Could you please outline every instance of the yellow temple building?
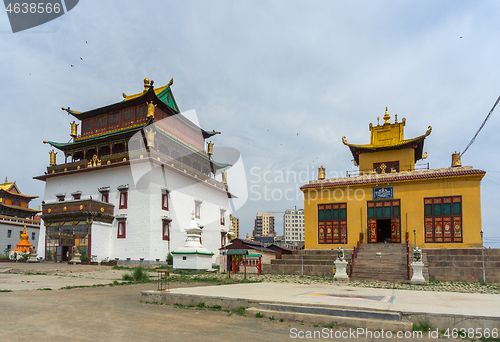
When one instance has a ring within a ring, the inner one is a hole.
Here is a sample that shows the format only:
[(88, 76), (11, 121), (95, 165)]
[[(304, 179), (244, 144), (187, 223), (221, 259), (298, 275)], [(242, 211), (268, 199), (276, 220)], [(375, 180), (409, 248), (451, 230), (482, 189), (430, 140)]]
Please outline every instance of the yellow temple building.
[(452, 157), (452, 164), (449, 168), (429, 169), (428, 164), (417, 164), (418, 160), (428, 157), (423, 148), (425, 138), (433, 131), (430, 125), (423, 135), (410, 139), (404, 139), (405, 118), (399, 123), (396, 116), (392, 124), (387, 108), (381, 124), (369, 125), (371, 136), (370, 143), (365, 145), (350, 144), (343, 136), (342, 141), (350, 150), (358, 170), (347, 174), (347, 177), (326, 179), (324, 167), (319, 168), (319, 177), (300, 187), (304, 194), (305, 236), (305, 249), (331, 249), (343, 246), (353, 248), (362, 237), (362, 243), (382, 243), (386, 242), (403, 243), (409, 238), (411, 245), (416, 238), (416, 245), (422, 248), (441, 248), (451, 249), (481, 247), (481, 216), (480, 183), (486, 172), (475, 169), (471, 166), (461, 166), (460, 155), (456, 152)]

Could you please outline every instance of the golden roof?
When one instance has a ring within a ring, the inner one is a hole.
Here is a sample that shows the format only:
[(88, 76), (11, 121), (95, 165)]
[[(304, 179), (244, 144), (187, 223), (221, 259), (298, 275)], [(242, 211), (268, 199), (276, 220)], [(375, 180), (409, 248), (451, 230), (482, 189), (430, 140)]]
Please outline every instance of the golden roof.
[[(143, 92), (131, 95), (127, 95), (124, 93), (122, 94), (124, 98), (124, 102), (138, 97), (141, 96), (148, 91), (150, 86), (152, 86), (154, 82), (153, 80), (149, 81), (149, 79), (145, 77), (144, 82), (144, 88)], [(169, 83), (166, 85), (158, 88), (154, 88), (154, 91), (156, 95), (160, 94), (165, 89), (173, 84), (173, 79), (171, 79)]]
[(407, 148), (411, 148), (415, 149), (415, 160), (418, 160), (422, 158), (423, 141), (432, 132), (432, 127), (428, 126), (426, 133), (415, 138), (409, 139), (404, 139), (404, 127), (407, 119), (403, 118), (401, 123), (397, 121), (397, 115), (395, 115), (395, 122), (391, 124), (389, 121), (390, 117), (386, 106), (385, 114), (383, 118), (384, 122), (381, 126), (378, 122), (376, 126), (370, 123), (369, 127), (371, 134), (370, 144), (358, 145), (348, 143), (345, 136), (342, 137), (343, 144), (349, 147), (356, 162), (359, 163), (358, 154), (364, 152), (374, 152), (380, 150), (389, 150)]
[[(13, 195), (30, 198), (38, 198), (38, 196), (34, 196), (28, 195), (21, 193), (18, 187), (17, 186), (15, 181), (13, 182), (8, 182), (8, 180), (6, 176), (5, 183), (1, 184), (0, 185), (0, 191), (3, 190)], [(14, 187), (15, 191), (11, 191)]]
[(342, 137), (342, 142), (348, 146), (356, 149), (360, 149), (397, 148), (415, 142), (417, 142), (426, 137), (431, 133), (433, 127), (429, 126), (425, 134), (415, 138), (404, 140), (404, 127), (406, 123), (406, 119), (404, 117), (401, 123), (397, 121), (397, 115), (395, 115), (395, 121), (392, 125), (389, 121), (390, 117), (386, 106), (385, 114), (383, 118), (384, 122), (381, 126), (378, 122), (376, 126), (370, 123), (369, 128), (371, 132), (371, 137), (370, 144), (361, 145), (349, 144), (347, 141), (345, 136)]

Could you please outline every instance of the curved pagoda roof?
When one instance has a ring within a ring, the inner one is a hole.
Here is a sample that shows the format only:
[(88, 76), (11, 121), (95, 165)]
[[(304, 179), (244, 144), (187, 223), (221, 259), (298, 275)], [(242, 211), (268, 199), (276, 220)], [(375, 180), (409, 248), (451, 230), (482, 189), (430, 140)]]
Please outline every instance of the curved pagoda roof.
[(122, 94), (124, 99), (120, 102), (83, 112), (79, 112), (71, 109), (62, 107), (61, 108), (79, 120), (83, 120), (89, 118), (112, 112), (117, 111), (130, 107), (143, 104), (151, 101), (167, 113), (171, 115), (178, 115), (182, 122), (192, 129), (201, 130), (204, 140), (216, 134), (221, 133), (214, 130), (210, 132), (202, 129), (186, 118), (181, 113), (178, 107), (172, 92), (171, 87), (173, 83), (173, 78), (167, 85), (157, 88), (153, 87), (154, 81), (146, 78), (144, 81), (144, 88), (143, 92), (131, 95)]
[(31, 199), (37, 198), (40, 196), (34, 196), (28, 195), (21, 193), (15, 182), (8, 182), (8, 180), (6, 176), (5, 183), (1, 184), (0, 185), (0, 193), (5, 193), (14, 196), (22, 197), (28, 199), (32, 200)]
[(345, 136), (342, 137), (342, 141), (344, 145), (348, 146), (352, 154), (357, 165), (359, 165), (359, 154), (389, 150), (397, 150), (411, 148), (415, 150), (415, 161), (422, 159), (423, 155), (423, 147), (425, 138), (432, 132), (432, 127), (429, 125), (427, 131), (423, 135), (410, 139), (404, 139), (404, 127), (406, 123), (405, 117), (399, 124), (397, 121), (397, 114), (395, 117), (395, 121), (392, 125), (389, 121), (390, 117), (387, 108), (383, 119), (386, 121), (381, 125), (374, 126), (370, 123), (369, 128), (371, 132), (371, 139), (370, 144), (360, 145), (352, 144), (348, 143)]

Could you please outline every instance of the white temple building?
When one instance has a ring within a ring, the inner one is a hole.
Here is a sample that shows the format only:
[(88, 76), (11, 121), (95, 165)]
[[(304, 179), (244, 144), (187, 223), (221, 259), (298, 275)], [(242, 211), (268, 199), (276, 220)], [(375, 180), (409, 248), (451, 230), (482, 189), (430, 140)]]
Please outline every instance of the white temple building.
[(164, 261), (170, 252), (183, 246), (185, 241), (185, 227), (189, 226), (191, 213), (195, 212), (195, 219), (202, 228), (203, 246), (212, 254), (211, 261), (215, 263), (219, 248), (225, 244), (229, 224), (230, 206), (229, 201), (231, 197), (225, 177), (221, 177), (221, 172), (229, 168), (230, 164), (217, 163), (213, 157), (213, 143), (204, 141), (221, 132), (205, 131), (189, 120), (179, 111), (171, 90), (172, 80), (168, 85), (155, 89), (151, 80), (145, 79), (143, 92), (130, 96), (124, 95), (124, 101), (83, 112), (62, 108), (80, 121), (71, 123), (71, 141), (67, 143), (44, 141), (60, 151), (64, 161), (58, 165), (54, 149), (50, 151), (50, 163), (45, 174), (34, 178), (46, 182), (42, 214), (43, 224), (41, 228), (38, 254), (47, 260), (66, 261), (67, 252), (74, 246), (78, 247), (82, 257), (99, 261), (105, 259)]

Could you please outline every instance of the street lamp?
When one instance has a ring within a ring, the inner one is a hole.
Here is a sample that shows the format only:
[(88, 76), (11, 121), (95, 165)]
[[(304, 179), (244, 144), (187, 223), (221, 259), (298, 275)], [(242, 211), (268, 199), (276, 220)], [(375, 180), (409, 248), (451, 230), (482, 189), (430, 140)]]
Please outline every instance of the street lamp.
[(414, 235), (414, 249), (416, 246), (416, 230), (413, 231)]
[(483, 279), (483, 283), (485, 283), (485, 272), (484, 257), (484, 253), (483, 236), (483, 232), (481, 229), (480, 233), (481, 237), (481, 241), (482, 257), (482, 263)]

